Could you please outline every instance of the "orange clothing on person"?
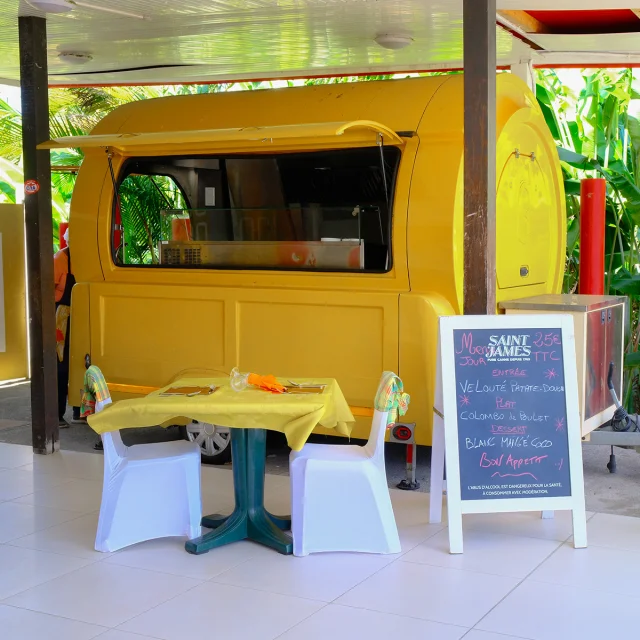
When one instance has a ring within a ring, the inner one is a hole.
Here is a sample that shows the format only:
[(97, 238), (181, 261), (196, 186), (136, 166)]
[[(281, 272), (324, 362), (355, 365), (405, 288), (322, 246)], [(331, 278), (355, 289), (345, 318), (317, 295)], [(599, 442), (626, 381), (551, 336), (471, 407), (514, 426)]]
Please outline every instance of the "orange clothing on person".
[(54, 272), (55, 294), (55, 301), (56, 303), (60, 301), (65, 291), (66, 282), (69, 271), (69, 259), (68, 250), (63, 249), (54, 254)]

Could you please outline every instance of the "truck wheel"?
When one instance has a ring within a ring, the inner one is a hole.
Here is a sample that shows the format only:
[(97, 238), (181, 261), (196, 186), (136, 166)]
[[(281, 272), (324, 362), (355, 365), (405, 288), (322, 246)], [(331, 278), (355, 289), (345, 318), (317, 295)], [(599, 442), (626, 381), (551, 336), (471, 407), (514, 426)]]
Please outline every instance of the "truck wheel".
[(184, 439), (198, 444), (201, 450), (201, 460), (203, 464), (223, 465), (231, 460), (230, 432), (229, 428), (215, 425), (208, 423), (200, 423), (195, 421), (179, 428)]

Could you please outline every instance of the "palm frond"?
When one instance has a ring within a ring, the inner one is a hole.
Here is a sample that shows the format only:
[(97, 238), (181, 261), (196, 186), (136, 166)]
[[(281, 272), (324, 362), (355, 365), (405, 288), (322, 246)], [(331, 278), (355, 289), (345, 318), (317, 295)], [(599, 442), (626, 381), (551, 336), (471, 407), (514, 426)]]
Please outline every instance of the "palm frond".
[(80, 166), (84, 157), (84, 155), (82, 151), (78, 149), (61, 150), (57, 149), (51, 151), (51, 162), (52, 166)]
[(7, 103), (0, 99), (0, 157), (7, 159), (17, 164), (21, 158), (22, 152), (22, 121), (21, 114), (15, 110)]
[(161, 212), (169, 208), (179, 209), (185, 206), (182, 194), (171, 178), (159, 176), (129, 175), (120, 185), (119, 192), (126, 247), (126, 264), (157, 264), (159, 260), (158, 245), (162, 238), (162, 219)]

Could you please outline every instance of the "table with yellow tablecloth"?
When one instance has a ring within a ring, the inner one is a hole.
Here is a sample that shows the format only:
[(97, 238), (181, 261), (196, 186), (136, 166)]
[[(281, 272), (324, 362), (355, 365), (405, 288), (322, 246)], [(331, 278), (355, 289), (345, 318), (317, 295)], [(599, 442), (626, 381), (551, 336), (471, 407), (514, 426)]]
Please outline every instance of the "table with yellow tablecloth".
[[(264, 508), (264, 481), (266, 446), (266, 429), (284, 433), (292, 449), (300, 450), (317, 424), (335, 430), (337, 434), (349, 435), (354, 418), (338, 384), (334, 379), (294, 379), (295, 384), (311, 383), (325, 385), (323, 393), (294, 393), (276, 394), (249, 387), (236, 393), (230, 386), (229, 379), (186, 378), (174, 381), (170, 387), (217, 386), (216, 390), (209, 395), (162, 397), (168, 386), (144, 397), (117, 402), (89, 418), (89, 425), (99, 434), (127, 428), (174, 424), (177, 419), (185, 418), (231, 428), (231, 440), (236, 508), (230, 517), (205, 516), (201, 524), (215, 530), (187, 543), (187, 551), (198, 554), (231, 542), (248, 538), (267, 545), (283, 553), (292, 553), (291, 538), (284, 531), (290, 527), (290, 518), (270, 515)], [(289, 380), (280, 380), (286, 385)]]

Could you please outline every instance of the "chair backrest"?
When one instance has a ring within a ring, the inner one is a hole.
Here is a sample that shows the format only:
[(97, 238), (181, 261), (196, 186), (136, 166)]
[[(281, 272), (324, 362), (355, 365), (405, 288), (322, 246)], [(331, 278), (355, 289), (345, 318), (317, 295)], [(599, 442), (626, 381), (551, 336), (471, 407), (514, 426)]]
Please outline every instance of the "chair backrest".
[(105, 469), (108, 468), (112, 470), (121, 465), (126, 458), (126, 453), (127, 449), (122, 440), (119, 431), (112, 432), (104, 433), (100, 436), (102, 437), (105, 465)]
[(382, 375), (374, 402), (375, 407), (370, 436), (365, 449), (370, 457), (384, 461), (384, 445), (386, 430), (389, 424), (395, 421), (396, 417), (405, 413), (410, 397), (404, 393), (402, 380), (393, 372), (386, 371)]
[[(105, 465), (105, 471), (108, 469), (113, 470), (121, 464), (126, 457), (126, 452), (127, 448), (124, 444), (120, 435), (119, 431), (105, 433), (101, 435), (103, 446)], [(96, 413), (100, 412), (109, 404), (111, 404), (111, 397), (101, 402), (96, 402)]]
[(368, 456), (376, 460), (382, 459), (384, 462), (384, 445), (386, 432), (387, 428), (388, 412), (383, 412), (376, 410), (374, 410), (370, 435), (367, 444), (364, 446)]

